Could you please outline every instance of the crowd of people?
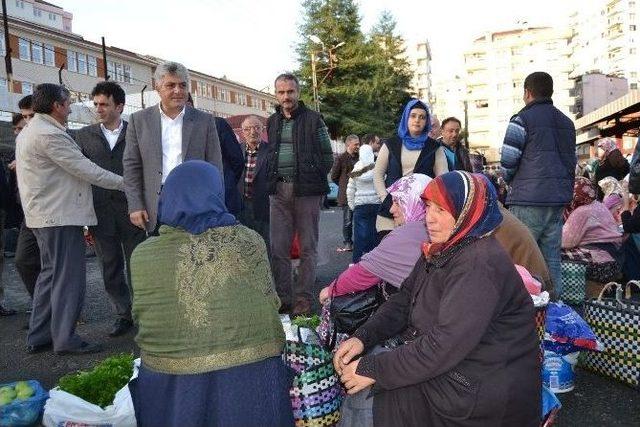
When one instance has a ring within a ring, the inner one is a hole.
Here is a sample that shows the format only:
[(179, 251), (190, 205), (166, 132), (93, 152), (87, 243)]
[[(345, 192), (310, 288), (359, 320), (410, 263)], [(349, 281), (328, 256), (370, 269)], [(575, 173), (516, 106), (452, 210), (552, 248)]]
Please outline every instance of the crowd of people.
[[(129, 384), (139, 425), (294, 425), (289, 398), (290, 376), (281, 356), (285, 339), (278, 314), (310, 315), (317, 297), (322, 305), (337, 297), (384, 285), (386, 302), (334, 351), (334, 368), (348, 394), (342, 425), (390, 425), (533, 426), (540, 423), (540, 362), (533, 303), (522, 277), (534, 277), (553, 298), (562, 297), (561, 259), (578, 257), (589, 262), (588, 278), (601, 282), (621, 278), (640, 279), (638, 233), (640, 229), (638, 147), (630, 165), (611, 138), (598, 141), (598, 160), (578, 165), (574, 123), (552, 104), (553, 81), (546, 72), (531, 73), (523, 83), (524, 108), (511, 118), (506, 130), (499, 173), (478, 171), (460, 138), (461, 120), (449, 116), (439, 124), (426, 103), (410, 99), (398, 120), (397, 134), (385, 140), (374, 134), (346, 136), (344, 153), (334, 159), (328, 130), (321, 115), (301, 102), (298, 78), (288, 73), (275, 78), (276, 111), (266, 120), (248, 115), (241, 124), (241, 142), (225, 120), (198, 110), (190, 103), (188, 69), (176, 62), (160, 64), (153, 77), (161, 102), (122, 119), (126, 93), (116, 82), (99, 82), (91, 93), (98, 123), (73, 131), (66, 129), (71, 93), (61, 85), (43, 83), (22, 101), (12, 123), (16, 138), (15, 158), (2, 173), (1, 234), (7, 212), (22, 211), (15, 265), (32, 301), (26, 346), (27, 353), (85, 354), (101, 351), (102, 345), (87, 341), (75, 332), (86, 288), (85, 244), (92, 240), (115, 319), (109, 335), (120, 336), (136, 325), (142, 364), (138, 378)], [(315, 296), (320, 210), (331, 179), (339, 186), (338, 203), (342, 210), (342, 252), (352, 252), (351, 265)], [(299, 266), (294, 276), (290, 249), (295, 238), (299, 243)], [(349, 416), (350, 399), (359, 399), (364, 415)], [(16, 312), (3, 305), (0, 314), (6, 317)]]

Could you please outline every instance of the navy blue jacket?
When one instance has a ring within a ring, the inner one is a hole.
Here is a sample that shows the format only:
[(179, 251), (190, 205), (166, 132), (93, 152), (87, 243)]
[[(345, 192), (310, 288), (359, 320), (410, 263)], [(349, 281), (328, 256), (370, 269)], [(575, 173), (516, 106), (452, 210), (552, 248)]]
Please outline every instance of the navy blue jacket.
[(554, 106), (550, 98), (533, 100), (519, 112), (517, 116), (521, 119), (526, 135), (526, 140), (519, 163), (511, 184), (511, 190), (506, 200), (506, 205), (541, 206), (562, 206), (570, 202), (573, 196), (575, 169), (577, 160), (576, 153), (576, 137), (574, 124), (570, 119)]
[(241, 196), (238, 190), (238, 183), (244, 170), (244, 159), (242, 151), (235, 134), (226, 120), (220, 117), (214, 117), (220, 144), (224, 172), (225, 194), (225, 203), (228, 211), (236, 217), (241, 211), (242, 201)]

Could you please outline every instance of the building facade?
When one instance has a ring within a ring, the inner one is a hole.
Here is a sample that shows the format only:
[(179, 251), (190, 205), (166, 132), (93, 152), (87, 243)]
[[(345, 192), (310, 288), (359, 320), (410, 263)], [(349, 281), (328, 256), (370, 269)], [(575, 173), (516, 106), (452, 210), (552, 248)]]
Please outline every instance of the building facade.
[[(95, 122), (90, 94), (95, 84), (108, 78), (119, 83), (127, 95), (124, 112), (125, 116), (147, 106), (158, 103), (159, 98), (154, 90), (153, 74), (157, 66), (163, 59), (147, 56), (111, 46), (106, 46), (106, 64), (103, 58), (102, 45), (87, 40), (71, 32), (73, 15), (51, 4), (32, 0), (7, 0), (8, 11), (9, 45), (7, 49), (4, 37), (0, 37), (0, 52), (4, 57), (10, 49), (13, 72), (10, 79), (4, 67), (0, 67), (0, 119), (10, 120), (10, 113), (17, 112), (17, 103), (24, 96), (33, 92), (36, 85), (42, 83), (63, 83), (72, 93), (72, 113), (69, 118), (70, 127), (76, 127)], [(273, 112), (275, 101), (274, 96), (225, 79), (216, 78), (201, 72), (191, 70), (189, 87), (196, 107), (222, 117), (227, 117), (242, 114), (253, 114), (266, 117)], [(35, 10), (55, 10), (59, 17), (52, 21), (36, 19)]]
[(413, 95), (417, 98), (430, 104), (433, 104), (432, 81), (432, 60), (431, 49), (428, 41), (426, 39), (417, 43), (412, 47), (407, 49), (406, 52), (413, 69), (413, 76), (412, 81)]
[(570, 59), (571, 52), (569, 45), (571, 30), (542, 27), (516, 29), (509, 31), (488, 33), (476, 39), (469, 50), (465, 52), (466, 86), (466, 99), (468, 107), (468, 126), (470, 149), (482, 152), (490, 162), (499, 161), (500, 149), (509, 119), (523, 107), (523, 83), (526, 76), (535, 71), (546, 71), (554, 78), (554, 105), (572, 118), (571, 109), (574, 103), (570, 94), (573, 84), (569, 76), (572, 70)]
[(575, 84), (571, 94), (574, 96), (574, 104), (572, 111), (577, 119), (625, 95), (629, 90), (629, 86), (627, 80), (623, 78), (596, 73), (579, 76), (574, 79)]

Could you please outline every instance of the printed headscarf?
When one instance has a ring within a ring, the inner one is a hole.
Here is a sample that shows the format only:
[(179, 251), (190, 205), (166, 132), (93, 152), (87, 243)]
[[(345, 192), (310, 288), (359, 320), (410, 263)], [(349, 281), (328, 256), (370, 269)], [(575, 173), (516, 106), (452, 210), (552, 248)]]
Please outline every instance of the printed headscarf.
[(568, 207), (563, 211), (563, 218), (565, 223), (569, 216), (577, 207), (590, 204), (596, 199), (596, 190), (591, 181), (585, 177), (575, 177), (573, 198)]
[(211, 228), (237, 224), (235, 217), (227, 211), (224, 200), (224, 187), (219, 169), (207, 162), (199, 160), (191, 160), (183, 163), (174, 168), (167, 177), (159, 198), (158, 211), (158, 222), (176, 228), (180, 228), (191, 234), (198, 235)]
[(604, 151), (607, 156), (612, 152), (618, 149), (616, 142), (613, 138), (603, 138), (598, 141), (597, 146), (599, 148), (603, 149)]
[[(404, 146), (409, 150), (421, 150), (424, 146), (427, 140), (429, 132), (431, 128), (431, 120), (428, 106), (418, 99), (411, 99), (405, 106), (399, 126), (398, 124), (397, 134), (402, 141)], [(408, 121), (411, 110), (416, 108), (423, 109), (426, 113), (426, 124), (420, 135), (416, 137), (412, 137), (408, 128)]]
[(459, 171), (454, 171), (438, 176), (429, 183), (423, 193), (422, 197), (425, 201), (432, 201), (451, 214), (456, 220), (449, 240), (443, 243), (423, 242), (423, 252), (426, 258), (431, 258), (454, 246), (466, 238), (470, 237), (479, 239), (486, 236), (498, 227), (502, 220), (502, 215), (500, 211), (496, 193), (493, 186), (484, 175)]
[(402, 210), (405, 218), (405, 222), (423, 221), (425, 216), (425, 205), (421, 197), (425, 188), (432, 179), (428, 176), (423, 174), (414, 173), (403, 177), (394, 182), (387, 190), (392, 197), (398, 204)]

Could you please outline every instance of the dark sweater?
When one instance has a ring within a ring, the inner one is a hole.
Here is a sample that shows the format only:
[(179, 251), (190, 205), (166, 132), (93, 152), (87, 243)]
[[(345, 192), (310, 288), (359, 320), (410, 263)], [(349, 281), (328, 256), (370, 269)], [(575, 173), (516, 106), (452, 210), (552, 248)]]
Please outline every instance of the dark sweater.
[[(388, 352), (361, 357), (357, 372), (376, 380), (375, 387), (382, 392), (415, 385), (423, 389), (424, 400), (410, 405), (429, 405), (445, 419), (453, 412), (466, 414), (455, 420), (461, 425), (477, 425), (478, 419), (483, 419), (486, 425), (530, 425), (540, 417), (540, 373), (538, 340), (535, 333), (533, 304), (511, 260), (494, 237), (488, 237), (471, 243), (452, 256), (443, 266), (437, 267), (421, 257), (398, 293), (390, 298), (356, 334), (368, 348), (407, 329), (416, 331), (414, 341)], [(397, 425), (404, 425), (401, 419)]]

